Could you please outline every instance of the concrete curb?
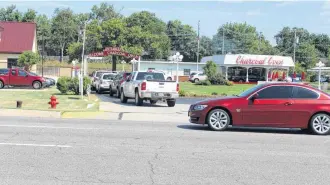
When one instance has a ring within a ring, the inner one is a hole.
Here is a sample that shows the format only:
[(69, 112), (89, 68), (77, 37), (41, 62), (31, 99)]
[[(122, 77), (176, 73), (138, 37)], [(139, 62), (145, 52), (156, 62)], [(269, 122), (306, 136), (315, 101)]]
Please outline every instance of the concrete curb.
[(61, 112), (53, 111), (45, 111), (33, 110), (15, 109), (0, 109), (0, 116), (20, 117), (30, 117), (47, 118), (61, 118)]

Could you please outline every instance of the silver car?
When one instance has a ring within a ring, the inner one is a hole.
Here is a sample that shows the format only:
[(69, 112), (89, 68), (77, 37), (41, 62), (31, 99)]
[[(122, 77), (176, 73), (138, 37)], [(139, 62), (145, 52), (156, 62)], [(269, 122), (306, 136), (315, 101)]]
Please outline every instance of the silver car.
[(109, 91), (109, 86), (110, 84), (113, 80), (116, 75), (117, 74), (111, 73), (103, 73), (100, 78), (96, 80), (95, 87), (96, 89), (96, 93), (100, 94), (101, 93), (104, 91)]
[(197, 81), (202, 81), (207, 79), (207, 76), (202, 72), (194, 72), (190, 74), (189, 81), (190, 81), (194, 83), (199, 82)]

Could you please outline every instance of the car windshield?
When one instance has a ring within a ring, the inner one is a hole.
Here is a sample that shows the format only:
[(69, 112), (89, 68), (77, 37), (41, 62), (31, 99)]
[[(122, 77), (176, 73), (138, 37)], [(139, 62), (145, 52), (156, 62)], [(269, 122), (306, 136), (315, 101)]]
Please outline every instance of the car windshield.
[(249, 95), (259, 89), (263, 87), (265, 84), (261, 84), (257, 85), (245, 91), (238, 95), (240, 97), (245, 97)]
[(189, 75), (193, 76), (197, 74), (197, 73), (194, 72)]
[(29, 71), (29, 75), (32, 76), (38, 76), (36, 73), (30, 72)]
[(113, 74), (105, 74), (104, 76), (103, 74), (103, 79), (106, 80), (112, 80), (113, 79), (115, 75)]
[(145, 72), (139, 72), (137, 76), (136, 80), (165, 80), (164, 75), (161, 73)]

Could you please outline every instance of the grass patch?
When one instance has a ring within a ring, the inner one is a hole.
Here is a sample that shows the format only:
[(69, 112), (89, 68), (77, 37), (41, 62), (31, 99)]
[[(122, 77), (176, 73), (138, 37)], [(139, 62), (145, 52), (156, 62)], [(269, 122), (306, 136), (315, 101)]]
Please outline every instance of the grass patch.
[(231, 86), (223, 85), (215, 85), (205, 86), (197, 85), (193, 83), (189, 82), (183, 82), (181, 83), (180, 84), (180, 90), (185, 93), (189, 96), (202, 96), (221, 95), (229, 95), (227, 96), (233, 95), (237, 95), (246, 90), (254, 86), (255, 85), (249, 84), (235, 84)]
[[(62, 95), (55, 87), (43, 90), (29, 90), (23, 89), (25, 90), (14, 89), (12, 90), (8, 89), (4, 90), (0, 90), (0, 108), (16, 108), (16, 101), (23, 101), (22, 109), (39, 110), (53, 110), (48, 108), (51, 106), (48, 103), (52, 95), (56, 96), (59, 103), (54, 111), (69, 111), (76, 110), (87, 111), (85, 110), (92, 111), (99, 111), (99, 104), (95, 95), (91, 94), (89, 101), (87, 97), (83, 100), (81, 100), (79, 95)], [(94, 105), (87, 109), (88, 104), (92, 104)]]

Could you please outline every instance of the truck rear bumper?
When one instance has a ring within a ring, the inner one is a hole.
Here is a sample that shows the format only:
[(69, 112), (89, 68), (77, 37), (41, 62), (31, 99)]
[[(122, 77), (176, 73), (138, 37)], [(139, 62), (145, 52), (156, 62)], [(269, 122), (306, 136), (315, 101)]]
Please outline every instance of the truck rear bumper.
[(169, 92), (171, 93), (167, 92), (141, 92), (140, 97), (144, 99), (156, 99), (154, 100), (159, 99), (175, 99), (179, 97), (179, 94), (177, 93)]

